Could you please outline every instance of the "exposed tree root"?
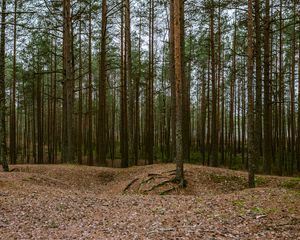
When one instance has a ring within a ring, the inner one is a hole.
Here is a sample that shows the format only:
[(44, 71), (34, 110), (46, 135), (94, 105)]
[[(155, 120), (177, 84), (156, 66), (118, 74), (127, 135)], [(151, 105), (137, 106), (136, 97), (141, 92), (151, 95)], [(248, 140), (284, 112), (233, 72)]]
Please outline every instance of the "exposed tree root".
[(148, 176), (149, 177), (161, 176), (161, 174), (157, 173), (149, 173)]
[(168, 180), (161, 182), (160, 183), (153, 186), (149, 189), (145, 190), (144, 189), (144, 193), (150, 192), (157, 188), (158, 188), (165, 185), (165, 184), (174, 182), (174, 179), (169, 179), (171, 180)]
[(137, 178), (133, 179), (124, 189), (123, 192), (126, 192), (135, 182), (139, 180), (139, 178)]
[(165, 195), (177, 189), (176, 187), (173, 187), (171, 188), (160, 192), (159, 195)]

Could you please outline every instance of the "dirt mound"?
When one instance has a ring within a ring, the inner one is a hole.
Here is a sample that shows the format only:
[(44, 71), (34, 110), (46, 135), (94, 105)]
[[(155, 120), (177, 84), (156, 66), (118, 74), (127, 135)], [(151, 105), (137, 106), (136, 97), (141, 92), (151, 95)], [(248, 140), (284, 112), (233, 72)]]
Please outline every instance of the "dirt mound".
[(0, 239), (134, 239), (266, 239), (300, 239), (300, 195), (297, 189), (299, 182), (298, 178), (284, 178), (264, 176), (259, 176), (255, 179), (259, 188), (253, 189), (247, 189), (247, 173), (185, 164), (185, 177), (187, 181), (187, 187), (179, 190), (177, 184), (173, 182), (175, 171), (175, 164), (162, 165), (142, 166), (125, 169), (116, 169), (80, 166), (66, 165), (25, 165), (13, 166), (14, 171), (9, 173), (0, 173)]
[[(126, 194), (161, 195), (197, 195), (195, 196), (208, 195), (225, 194), (243, 190), (247, 188), (247, 173), (233, 170), (215, 168), (186, 164), (184, 174), (187, 181), (187, 187), (184, 189), (179, 189), (177, 183), (173, 182), (175, 175), (175, 164), (155, 164), (157, 165), (132, 167), (127, 169), (118, 169), (82, 166), (70, 165), (16, 165), (11, 168), (13, 172), (6, 175), (14, 181), (19, 181), (23, 185), (33, 185), (49, 187), (53, 187), (61, 189), (69, 189), (110, 194)], [(256, 176), (256, 183), (258, 187), (271, 187), (275, 188), (280, 187), (295, 189), (300, 186), (300, 181), (296, 178), (284, 178), (268, 176)]]

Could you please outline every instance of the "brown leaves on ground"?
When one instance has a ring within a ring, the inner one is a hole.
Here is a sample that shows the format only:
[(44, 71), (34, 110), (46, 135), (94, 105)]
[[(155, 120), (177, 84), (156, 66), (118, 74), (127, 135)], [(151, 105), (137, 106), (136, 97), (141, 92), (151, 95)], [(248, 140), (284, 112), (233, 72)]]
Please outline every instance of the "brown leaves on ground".
[(247, 189), (247, 173), (190, 165), (185, 165), (185, 175), (188, 184), (186, 189), (178, 189), (177, 184), (173, 182), (175, 166), (171, 164), (163, 165), (143, 166), (126, 169), (116, 169), (66, 165), (24, 165), (12, 166), (13, 171), (9, 173), (0, 173), (0, 239), (7, 239), (300, 239), (300, 195), (298, 187), (300, 183), (298, 178), (284, 178), (264, 176), (257, 176), (258, 189)]

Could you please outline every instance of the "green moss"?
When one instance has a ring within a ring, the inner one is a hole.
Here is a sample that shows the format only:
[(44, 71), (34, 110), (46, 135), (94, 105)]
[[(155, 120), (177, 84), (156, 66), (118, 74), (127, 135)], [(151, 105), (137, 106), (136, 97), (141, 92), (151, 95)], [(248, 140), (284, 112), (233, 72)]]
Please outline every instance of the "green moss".
[(261, 176), (256, 176), (255, 179), (255, 184), (258, 186), (262, 186), (268, 183), (268, 180), (265, 178)]
[(282, 183), (282, 187), (289, 189), (294, 189), (300, 191), (300, 178), (296, 177), (298, 178), (293, 178), (285, 181)]
[(278, 210), (274, 208), (264, 208), (258, 207), (254, 207), (250, 209), (251, 213), (258, 215), (265, 215), (276, 212)]
[(239, 185), (243, 185), (243, 186), (247, 184), (247, 180), (243, 177), (239, 176), (229, 176), (213, 174), (210, 174), (210, 178), (213, 182), (218, 183), (238, 183)]
[(245, 202), (241, 200), (237, 200), (232, 202), (233, 205), (241, 208), (244, 207), (245, 203)]

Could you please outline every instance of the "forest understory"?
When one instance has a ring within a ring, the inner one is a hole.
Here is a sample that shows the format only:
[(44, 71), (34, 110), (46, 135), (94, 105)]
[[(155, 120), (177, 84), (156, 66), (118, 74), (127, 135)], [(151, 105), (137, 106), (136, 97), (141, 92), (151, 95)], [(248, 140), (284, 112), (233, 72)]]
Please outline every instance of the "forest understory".
[(179, 189), (173, 181), (175, 164), (158, 164), (150, 166), (140, 166), (127, 169), (120, 169), (67, 165), (11, 165), (9, 173), (0, 172), (0, 239), (155, 239), (300, 239), (300, 178), (295, 178), (268, 176), (256, 176), (257, 189), (247, 189), (247, 174), (243, 172), (186, 164), (185, 169), (185, 177), (187, 184), (186, 189)]

